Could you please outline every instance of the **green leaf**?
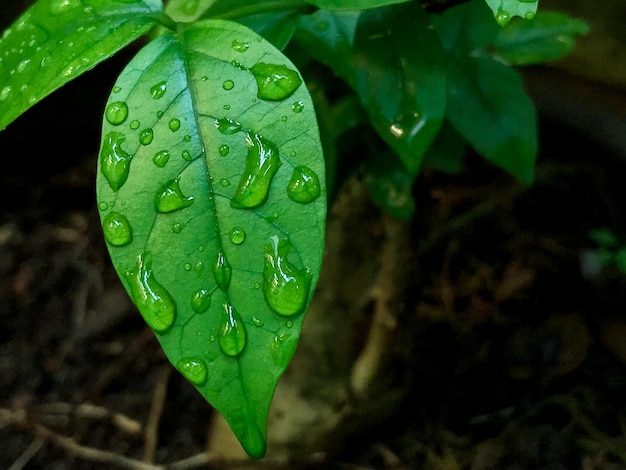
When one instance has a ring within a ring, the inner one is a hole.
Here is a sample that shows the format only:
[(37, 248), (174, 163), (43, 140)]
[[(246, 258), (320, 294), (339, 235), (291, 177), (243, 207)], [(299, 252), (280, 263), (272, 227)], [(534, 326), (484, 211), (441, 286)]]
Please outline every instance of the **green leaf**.
[(171, 362), (225, 418), (249, 454), (260, 458), (265, 451), (267, 413), (276, 384), (294, 352), (305, 313), (319, 275), (323, 247), (326, 205), (324, 163), (313, 105), (307, 90), (291, 62), (269, 43), (242, 25), (222, 20), (208, 20), (179, 28), (178, 33), (163, 35), (141, 50), (120, 76), (106, 106), (96, 191), (105, 235), (114, 266), (147, 323), (151, 326)]
[(505, 26), (513, 17), (518, 16), (523, 18), (530, 19), (534, 17), (536, 13), (538, 4), (538, 0), (485, 0), (491, 9), (496, 20), (501, 26)]
[(447, 117), (460, 134), (484, 157), (517, 178), (522, 184), (532, 184), (537, 148), (536, 112), (532, 102), (523, 89), (521, 78), (515, 70), (490, 58), (471, 58), (467, 57), (454, 60), (449, 65)]
[(394, 4), (409, 2), (411, 0), (306, 0), (311, 4), (323, 9), (332, 10), (362, 10)]
[(463, 170), (463, 166), (466, 146), (465, 141), (462, 137), (447, 120), (445, 120), (440, 131), (425, 156), (423, 166), (428, 167), (432, 167), (444, 172), (452, 174), (460, 174)]
[(381, 137), (396, 153), (412, 176), (417, 175), (423, 156), (439, 130), (444, 116), (446, 95), (446, 79), (444, 55), (437, 37), (432, 29), (427, 15), (419, 4), (411, 3), (359, 12), (341, 12), (337, 13), (321, 10), (301, 21), (301, 26), (295, 35), (311, 55), (321, 62), (329, 66), (355, 90), (368, 114), (371, 122)]
[(371, 197), (375, 204), (384, 211), (401, 220), (409, 220), (415, 213), (415, 203), (412, 191), (414, 179), (406, 170), (395, 154), (389, 151), (379, 153), (367, 160), (366, 184)]
[(249, 16), (238, 18), (237, 21), (251, 29), (266, 39), (278, 49), (283, 50), (290, 41), (295, 31), (299, 14), (296, 10), (288, 10), (274, 13), (268, 13)]
[(155, 24), (163, 9), (161, 0), (40, 0), (29, 9), (5, 32), (0, 40), (0, 131), (33, 105), (55, 90), (111, 56), (131, 42), (149, 31)]
[(202, 18), (237, 19), (248, 16), (256, 15), (264, 13), (272, 13), (297, 10), (307, 6), (303, 0), (171, 0), (166, 7), (166, 13), (174, 20), (180, 22), (192, 22)]
[(503, 28), (496, 37), (494, 45), (498, 55), (511, 64), (516, 65), (528, 65), (537, 64), (561, 58), (569, 54), (574, 48), (576, 41), (576, 35), (584, 35), (588, 33), (590, 27), (585, 22), (557, 12), (549, 12), (541, 11), (532, 20), (513, 21)]

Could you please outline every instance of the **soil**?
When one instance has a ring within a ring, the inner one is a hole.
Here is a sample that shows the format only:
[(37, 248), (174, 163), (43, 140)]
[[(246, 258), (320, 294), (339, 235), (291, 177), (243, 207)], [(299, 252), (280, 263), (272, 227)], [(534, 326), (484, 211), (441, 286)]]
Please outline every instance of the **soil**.
[[(539, 101), (541, 142), (536, 184), (526, 189), (487, 163), (470, 154), (465, 172), (456, 176), (425, 169), (415, 186), (417, 213), (409, 223), (392, 220), (369, 202), (359, 175), (346, 179), (329, 218), (329, 251), (347, 262), (326, 262), (318, 294), (330, 308), (324, 318), (313, 312), (293, 364), (314, 369), (286, 372), (285, 384), (306, 376), (308, 391), (315, 390), (317, 400), (333, 396), (323, 425), (313, 427), (302, 414), (316, 408), (300, 396), (274, 416), (290, 414), (289, 423), (305, 423), (301, 429), (281, 427), (284, 437), (274, 437), (270, 421), (270, 442), (283, 442), (262, 461), (244, 463), (218, 447), (220, 431), (210, 406), (172, 368), (116, 279), (101, 235), (94, 193), (99, 114), (115, 74), (129, 57), (121, 55), (51, 96), (0, 134), (6, 169), (0, 173), (0, 469), (148, 468), (175, 463), (170, 468), (290, 468), (385, 469), (626, 469), (626, 316), (626, 274), (600, 262), (589, 230), (606, 227), (626, 242), (623, 189), (626, 149), (614, 143), (625, 133), (623, 92), (601, 88), (607, 104), (584, 114), (592, 120), (607, 119), (618, 130), (609, 137), (586, 132), (580, 121), (559, 113), (548, 99), (555, 76), (532, 75), (530, 85)], [(319, 331), (341, 330), (321, 322), (343, 322), (344, 346), (335, 357), (314, 356), (310, 345), (320, 340)], [(319, 392), (340, 381), (344, 394)], [(289, 437), (308, 435), (312, 438), (298, 447)], [(393, 290), (392, 298), (381, 297), (380, 285)], [(349, 323), (336, 314), (350, 311)], [(567, 96), (570, 103), (583, 95)], [(389, 322), (376, 323), (386, 314)]]

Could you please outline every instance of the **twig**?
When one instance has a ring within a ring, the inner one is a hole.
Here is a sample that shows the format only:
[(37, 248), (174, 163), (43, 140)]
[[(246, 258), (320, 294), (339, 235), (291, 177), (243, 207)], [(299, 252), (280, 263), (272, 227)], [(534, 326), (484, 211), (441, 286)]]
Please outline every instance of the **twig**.
[(142, 431), (142, 425), (137, 421), (123, 414), (109, 410), (109, 409), (88, 403), (76, 405), (68, 403), (59, 402), (53, 403), (39, 407), (39, 412), (43, 415), (63, 415), (67, 416), (71, 415), (83, 418), (97, 419), (102, 420), (108, 420), (121, 431), (130, 435), (139, 435)]
[(8, 470), (20, 470), (24, 468), (36, 454), (41, 448), (45, 442), (42, 438), (36, 438), (29, 446), (13, 463)]
[(145, 444), (143, 457), (143, 461), (147, 463), (153, 463), (158, 444), (158, 440), (159, 424), (162, 414), (167, 393), (167, 388), (171, 374), (172, 368), (169, 363), (161, 368), (157, 380), (152, 396), (151, 404), (146, 425), (144, 434)]

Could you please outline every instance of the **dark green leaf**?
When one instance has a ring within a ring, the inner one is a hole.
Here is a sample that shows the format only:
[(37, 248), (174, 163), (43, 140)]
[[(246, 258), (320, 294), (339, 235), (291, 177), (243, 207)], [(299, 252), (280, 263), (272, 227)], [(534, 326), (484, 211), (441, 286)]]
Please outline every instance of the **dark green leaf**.
[(591, 239), (600, 247), (607, 248), (616, 248), (619, 244), (618, 238), (613, 231), (607, 228), (599, 228), (590, 230), (588, 234)]
[[(305, 85), (293, 80), (281, 87), (282, 74), (272, 75), (272, 66), (282, 73), (287, 69), (296, 74), (294, 65), (269, 43), (242, 25), (222, 20), (209, 20), (180, 28), (178, 33), (161, 36), (143, 49), (121, 74), (106, 108), (97, 184), (104, 233), (116, 271), (173, 364), (224, 416), (248, 453), (259, 458), (265, 451), (266, 419), (274, 388), (294, 352), (305, 313), (319, 275), (323, 245), (326, 202), (323, 159), (313, 106)], [(259, 83), (251, 71), (261, 62), (268, 82)], [(272, 89), (271, 101), (258, 98), (266, 84)]]
[(366, 183), (372, 200), (384, 211), (401, 220), (409, 220), (415, 212), (415, 204), (412, 189), (414, 178), (407, 171), (394, 153), (387, 151), (374, 156), (367, 161)]
[(306, 0), (311, 4), (323, 9), (332, 10), (361, 10), (379, 7), (387, 5), (409, 2), (411, 0)]
[(464, 138), (484, 157), (511, 174), (524, 184), (532, 184), (537, 148), (536, 114), (533, 103), (524, 91), (521, 79), (516, 71), (490, 58), (459, 58), (450, 63), (447, 117)]
[(428, 167), (432, 167), (444, 172), (452, 174), (458, 174), (462, 172), (466, 146), (465, 141), (448, 121), (445, 120), (440, 131), (425, 156), (423, 166)]
[(506, 26), (513, 17), (517, 16), (529, 19), (533, 17), (536, 13), (538, 4), (538, 0), (485, 0), (491, 9), (496, 20), (501, 26)]
[(0, 40), (0, 130), (4, 129), (13, 120), (50, 93), (93, 67), (150, 30), (155, 24), (163, 9), (161, 0), (118, 1), (114, 0), (40, 0), (28, 10), (5, 32)]
[(308, 6), (301, 0), (171, 0), (166, 7), (166, 13), (176, 21), (183, 22), (192, 22), (204, 18), (237, 19), (258, 14), (291, 11)]
[(541, 63), (563, 57), (570, 53), (574, 48), (577, 35), (584, 35), (588, 33), (589, 27), (585, 22), (560, 13), (541, 11), (531, 20), (521, 19), (510, 23), (500, 31), (495, 40), (496, 53), (510, 63), (514, 65), (528, 65)]
[(290, 10), (273, 13), (269, 13), (249, 16), (238, 18), (237, 21), (251, 29), (266, 39), (276, 47), (281, 50), (285, 48), (290, 41), (295, 31), (299, 13), (293, 10)]
[(330, 67), (355, 90), (368, 114), (371, 122), (379, 134), (398, 155), (412, 176), (417, 174), (424, 154), (438, 132), (444, 115), (446, 82), (443, 52), (436, 35), (432, 30), (427, 16), (419, 4), (413, 3), (356, 12), (332, 12), (321, 10), (315, 14), (303, 19), (297, 37), (311, 55)]

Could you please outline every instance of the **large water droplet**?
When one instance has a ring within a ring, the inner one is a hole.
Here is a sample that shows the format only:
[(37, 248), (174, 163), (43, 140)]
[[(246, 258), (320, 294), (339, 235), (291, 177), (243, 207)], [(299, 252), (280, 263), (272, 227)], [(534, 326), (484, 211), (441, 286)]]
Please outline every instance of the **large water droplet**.
[(289, 364), (290, 360), (294, 353), (297, 345), (297, 339), (289, 333), (282, 333), (282, 334), (275, 336), (270, 346), (270, 351), (274, 364), (279, 367), (285, 367)]
[(127, 271), (125, 277), (130, 286), (132, 297), (147, 324), (154, 330), (159, 333), (163, 333), (169, 329), (174, 323), (176, 316), (176, 305), (174, 300), (167, 290), (155, 279), (152, 269), (152, 256), (148, 251), (138, 256), (136, 271)]
[(132, 156), (122, 149), (121, 145), (125, 139), (124, 134), (117, 132), (110, 132), (105, 137), (102, 145), (100, 154), (101, 170), (112, 190), (116, 192), (121, 188), (126, 181), (128, 177)]
[(281, 239), (277, 236), (271, 236), (265, 246), (262, 292), (270, 308), (279, 314), (289, 316), (297, 314), (302, 312), (307, 302), (311, 277), (307, 270), (298, 268), (288, 261), (287, 256), (292, 246), (288, 239)]
[(234, 87), (234, 81), (232, 80), (225, 80), (222, 85), (223, 89), (229, 91), (227, 90), (232, 90)]
[(168, 124), (168, 125), (171, 131), (174, 132), (178, 131), (179, 130), (181, 125), (180, 120), (176, 118), (171, 118)]
[(153, 162), (157, 167), (162, 168), (166, 165), (170, 158), (170, 154), (168, 150), (163, 150), (156, 152), (153, 157)]
[(150, 88), (150, 93), (153, 99), (159, 99), (163, 97), (167, 90), (167, 81), (164, 80), (154, 85)]
[(318, 175), (312, 170), (305, 166), (297, 166), (294, 169), (287, 188), (288, 197), (293, 201), (298, 203), (305, 204), (312, 202), (320, 196), (321, 190)]
[(210, 292), (206, 289), (199, 289), (192, 294), (191, 299), (191, 306), (195, 313), (202, 313), (207, 311), (210, 307), (211, 303), (211, 299)]
[(208, 370), (205, 362), (201, 358), (193, 357), (185, 357), (176, 362), (176, 366), (180, 373), (188, 380), (192, 383), (199, 386), (204, 384), (206, 382), (208, 375)]
[(232, 49), (239, 52), (243, 52), (247, 51), (249, 47), (249, 43), (244, 41), (241, 41), (237, 39), (236, 39), (232, 41)]
[(242, 129), (242, 125), (238, 122), (234, 120), (227, 118), (222, 118), (220, 119), (216, 119), (215, 124), (216, 127), (219, 132), (225, 135), (231, 135), (240, 132)]
[(229, 304), (224, 304), (218, 332), (218, 343), (222, 351), (229, 356), (238, 356), (244, 350), (246, 343), (246, 333), (245, 326), (240, 316), (234, 308)]
[(152, 142), (154, 135), (153, 129), (151, 128), (146, 128), (141, 131), (139, 135), (139, 142), (143, 145), (148, 145)]
[(126, 217), (122, 214), (112, 211), (107, 214), (103, 219), (103, 230), (106, 241), (113, 246), (123, 246), (132, 242), (133, 236), (131, 226)]
[(214, 276), (217, 284), (220, 289), (224, 291), (228, 290), (231, 281), (232, 273), (232, 268), (230, 264), (226, 258), (224, 253), (221, 249), (218, 252), (216, 261), (213, 267)]
[(194, 200), (193, 196), (185, 197), (180, 188), (178, 179), (173, 179), (164, 184), (156, 194), (154, 200), (155, 207), (157, 212), (164, 213), (172, 212), (178, 210), (191, 206)]
[(235, 208), (255, 208), (263, 204), (267, 199), (269, 193), (269, 189), (273, 178), (281, 164), (278, 148), (272, 142), (256, 134), (248, 133), (246, 137), (246, 143), (248, 147), (245, 167), (240, 179), (239, 184), (231, 201), (231, 206)]
[(107, 105), (105, 112), (105, 117), (108, 122), (113, 125), (120, 125), (126, 121), (128, 114), (128, 107), (126, 103), (121, 101), (117, 101), (119, 102), (114, 102)]
[(292, 95), (299, 87), (302, 83), (300, 76), (296, 71), (290, 69), (285, 65), (270, 64), (259, 62), (249, 69), (256, 79), (258, 89), (257, 96), (258, 98), (271, 101), (280, 101), (285, 99)]
[(236, 227), (231, 230), (230, 238), (232, 243), (238, 245), (242, 244), (245, 240), (246, 236), (246, 234), (243, 228), (239, 227)]

